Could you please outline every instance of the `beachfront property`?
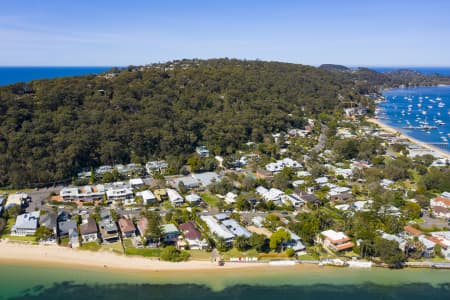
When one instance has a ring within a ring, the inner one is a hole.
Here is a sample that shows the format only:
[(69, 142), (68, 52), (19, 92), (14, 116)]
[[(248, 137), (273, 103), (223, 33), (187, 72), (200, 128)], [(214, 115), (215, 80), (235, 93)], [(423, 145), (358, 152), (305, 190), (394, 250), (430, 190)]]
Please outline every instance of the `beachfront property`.
[(322, 231), (319, 235), (317, 242), (323, 245), (323, 247), (335, 252), (346, 251), (351, 250), (354, 246), (355, 245), (351, 242), (349, 237), (347, 236), (342, 232), (337, 232), (333, 230), (325, 230), (327, 231)]
[(98, 228), (96, 223), (94, 219), (89, 217), (79, 226), (80, 230), (81, 239), (83, 243), (96, 242), (98, 241)]
[(136, 228), (132, 221), (132, 220), (123, 217), (118, 220), (119, 227), (123, 238), (128, 238), (135, 237), (136, 235)]
[(289, 241), (285, 242), (284, 247), (293, 249), (295, 253), (303, 251), (307, 250), (306, 249), (306, 248), (302, 241), (300, 237), (290, 230), (286, 228), (279, 227), (277, 230), (281, 229), (289, 233), (290, 237), (291, 237)]
[(17, 216), (15, 224), (12, 226), (11, 233), (12, 236), (31, 236), (35, 234), (37, 229), (40, 215), (40, 211), (34, 211), (34, 212), (22, 214)]
[(211, 233), (212, 233), (218, 238), (222, 238), (227, 245), (231, 246), (232, 242), (234, 239), (234, 234), (233, 234), (227, 229), (225, 225), (221, 224), (217, 219), (212, 216), (207, 215), (209, 216), (200, 216), (201, 220), (205, 222)]
[(178, 248), (183, 248), (187, 245), (190, 249), (197, 250), (202, 250), (206, 248), (207, 248), (208, 244), (206, 240), (201, 238), (203, 237), (202, 236), (200, 232), (192, 221), (188, 221), (188, 222), (180, 224), (179, 227), (184, 239), (179, 240), (177, 244)]
[(100, 231), (101, 238), (104, 244), (105, 243), (112, 243), (120, 241), (119, 236), (118, 228), (116, 223), (110, 218), (106, 218), (99, 221), (98, 224)]
[(57, 214), (55, 213), (48, 212), (40, 216), (40, 220), (39, 221), (40, 227), (45, 227), (51, 230), (52, 234), (45, 241), (41, 241), (39, 242), (50, 243), (56, 243), (56, 239), (58, 235), (57, 220)]
[(60, 239), (63, 238), (68, 237), (70, 232), (74, 231), (72, 230), (77, 230), (77, 222), (74, 221), (69, 219), (70, 220), (59, 221), (58, 224), (58, 236)]
[(235, 236), (242, 236), (248, 238), (251, 236), (251, 233), (245, 228), (239, 224), (236, 220), (227, 218), (221, 221), (224, 226)]
[(80, 187), (68, 187), (62, 188), (59, 194), (62, 201), (71, 202), (87, 202), (102, 201), (105, 193), (105, 188), (103, 184), (98, 184), (96, 185), (88, 185)]
[(178, 229), (175, 225), (170, 223), (171, 224), (165, 224), (161, 225), (161, 231), (162, 241), (167, 245), (171, 245), (176, 244), (177, 241), (180, 234), (180, 233)]

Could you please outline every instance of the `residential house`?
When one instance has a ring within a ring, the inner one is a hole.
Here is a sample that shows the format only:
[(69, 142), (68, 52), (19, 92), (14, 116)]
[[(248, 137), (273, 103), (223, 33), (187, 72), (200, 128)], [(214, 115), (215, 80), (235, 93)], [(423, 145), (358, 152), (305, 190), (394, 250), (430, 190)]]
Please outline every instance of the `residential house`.
[(196, 146), (196, 151), (199, 156), (202, 157), (209, 157), (209, 150), (205, 147), (207, 146), (198, 146), (197, 148)]
[(155, 203), (157, 200), (156, 196), (149, 190), (145, 190), (143, 191), (137, 192), (136, 195), (137, 196), (141, 197), (143, 202), (143, 205), (152, 204), (150, 203)]
[(162, 160), (158, 161), (151, 161), (147, 162), (145, 168), (146, 168), (146, 172), (150, 175), (156, 172), (163, 174), (168, 167), (168, 163), (165, 161)]
[(227, 220), (223, 220), (222, 223), (234, 236), (243, 236), (247, 238), (251, 237), (251, 233), (245, 228), (239, 224), (236, 220), (232, 219), (225, 219)]
[(327, 177), (319, 177), (314, 180), (316, 184), (320, 186), (321, 187), (322, 187), (328, 184), (329, 181)]
[(205, 249), (208, 245), (205, 239), (202, 239), (201, 233), (200, 232), (192, 221), (191, 221), (184, 223), (180, 224), (179, 228), (183, 234), (184, 238), (184, 244), (180, 244), (179, 242), (178, 246), (186, 245), (186, 242), (190, 249), (192, 249), (197, 250), (195, 249), (201, 250)]
[(145, 217), (141, 217), (136, 223), (137, 228), (139, 233), (141, 237), (146, 238), (146, 235), (148, 227), (148, 219)]
[(238, 196), (237, 194), (232, 192), (228, 192), (225, 196), (225, 200), (224, 201), (228, 204), (232, 204), (236, 202)]
[(219, 223), (213, 216), (201, 216), (200, 218), (204, 221), (211, 232), (219, 238), (222, 238), (228, 246), (231, 246), (232, 242), (234, 238), (234, 234), (229, 231), (224, 225)]
[(290, 195), (286, 195), (283, 199), (283, 203), (286, 205), (290, 205), (296, 207), (300, 207), (306, 204), (306, 202), (295, 194), (288, 194)]
[(73, 228), (69, 230), (68, 237), (69, 238), (68, 245), (73, 248), (77, 248), (80, 247), (79, 236), (79, 234), (77, 228)]
[(124, 182), (116, 182), (114, 183), (105, 185), (108, 203), (113, 203), (116, 207), (119, 203), (123, 203), (125, 205), (130, 205), (135, 204), (135, 200), (133, 192), (129, 184)]
[(181, 205), (184, 201), (184, 199), (176, 190), (172, 189), (167, 189), (167, 193), (169, 200), (170, 201), (172, 205), (176, 206)]
[(450, 198), (448, 198), (441, 196), (436, 197), (430, 200), (430, 205), (434, 216), (442, 218), (445, 218), (450, 219)]
[(101, 238), (104, 243), (112, 243), (117, 242), (121, 239), (119, 239), (119, 234), (117, 224), (111, 218), (107, 218), (99, 221), (98, 225), (100, 230)]
[(58, 222), (58, 237), (60, 238), (64, 238), (69, 236), (69, 232), (75, 230), (77, 230), (77, 222), (74, 221), (69, 219), (69, 220), (62, 221)]
[(51, 243), (56, 243), (57, 233), (58, 235), (57, 226), (57, 214), (53, 213), (47, 213), (41, 216), (39, 222), (41, 227), (45, 227), (51, 230), (52, 234), (46, 241), (42, 241), (42, 242)]
[(306, 202), (304, 203), (309, 203), (313, 205), (322, 205), (322, 201), (315, 195), (311, 193), (304, 192), (302, 191), (296, 190), (295, 192), (294, 190), (294, 195), (297, 196), (300, 200)]
[(327, 230), (320, 233), (319, 241), (324, 247), (336, 252), (342, 251), (346, 251), (351, 250), (354, 246), (354, 245), (350, 240), (350, 238), (343, 233), (341, 232), (337, 232), (333, 230)]
[(98, 241), (98, 230), (97, 225), (94, 219), (92, 218), (88, 218), (85, 222), (80, 225), (80, 230), (81, 238), (83, 243), (96, 242)]
[(217, 182), (219, 181), (221, 177), (216, 173), (214, 172), (205, 172), (201, 173), (193, 173), (192, 176), (202, 187), (206, 187), (213, 183), (213, 182)]
[(34, 211), (34, 212), (22, 214), (21, 215), (17, 216), (15, 224), (12, 226), (11, 233), (12, 236), (27, 236), (34, 235), (38, 226), (39, 219), (40, 215), (40, 211)]
[(23, 207), (29, 200), (30, 198), (28, 194), (24, 193), (17, 193), (13, 194), (9, 194), (5, 205), (5, 210), (7, 210), (12, 207), (15, 206)]
[(129, 180), (129, 185), (132, 189), (136, 189), (140, 188), (144, 186), (144, 181), (140, 178), (133, 178)]
[(266, 202), (271, 201), (276, 205), (281, 205), (285, 196), (284, 192), (278, 189), (274, 188), (272, 188), (269, 190), (264, 187), (260, 186), (259, 185), (256, 189), (256, 193), (260, 195)]
[(177, 241), (180, 234), (180, 233), (177, 227), (173, 224), (162, 224), (161, 227), (162, 239), (165, 244), (176, 244)]
[(256, 171), (256, 177), (257, 179), (268, 180), (268, 181), (273, 180), (274, 176), (272, 172), (268, 171), (267, 170), (258, 168)]
[(277, 162), (270, 163), (265, 166), (265, 169), (270, 172), (275, 173), (282, 171), (284, 168), (288, 167), (294, 169), (304, 168), (303, 167), (300, 163), (290, 158), (284, 158), (284, 159), (276, 161)]
[(102, 201), (105, 194), (105, 190), (104, 185), (100, 184), (96, 185), (88, 185), (81, 187), (66, 187), (60, 190), (60, 196), (63, 201), (89, 202)]
[(448, 219), (450, 220), (450, 209), (440, 206), (432, 206), (431, 209), (432, 209), (432, 213), (435, 217), (439, 218), (443, 218)]
[(185, 188), (188, 189), (193, 189), (199, 187), (200, 184), (199, 183), (192, 175), (188, 175), (188, 176), (179, 177), (170, 179), (169, 182), (172, 187), (179, 190), (180, 184), (182, 183)]
[(335, 176), (342, 176), (344, 178), (350, 178), (353, 174), (353, 173), (352, 169), (348, 168), (349, 169), (337, 168), (334, 170)]
[(166, 189), (157, 189), (153, 191), (156, 198), (159, 202), (161, 202), (169, 200), (168, 196), (167, 191)]
[(295, 253), (306, 250), (306, 248), (302, 241), (300, 237), (290, 230), (289, 229), (279, 227), (281, 228), (277, 228), (277, 230), (282, 229), (287, 232), (290, 234), (290, 240), (285, 243), (285, 247), (293, 249)]
[(136, 235), (136, 228), (131, 219), (123, 218), (123, 217), (118, 220), (119, 228), (123, 238), (128, 238), (135, 237)]
[(199, 204), (202, 200), (202, 198), (197, 194), (190, 194), (185, 197), (187, 198), (185, 198), (188, 203), (193, 204)]

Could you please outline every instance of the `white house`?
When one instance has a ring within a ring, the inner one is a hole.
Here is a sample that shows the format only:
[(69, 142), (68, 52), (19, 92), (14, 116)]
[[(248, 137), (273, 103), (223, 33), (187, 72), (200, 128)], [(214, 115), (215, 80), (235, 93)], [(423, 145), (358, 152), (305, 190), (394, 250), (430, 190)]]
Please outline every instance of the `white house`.
[(187, 202), (192, 204), (196, 204), (200, 203), (202, 199), (201, 198), (198, 194), (190, 194), (188, 195), (187, 195), (185, 199), (186, 199)]
[(256, 188), (256, 192), (261, 196), (262, 196), (265, 201), (272, 201), (277, 205), (281, 205), (283, 201), (285, 194), (284, 192), (278, 189), (274, 188), (272, 188), (269, 190), (261, 186), (260, 186)]
[(38, 226), (38, 223), (40, 215), (40, 211), (35, 211), (31, 213), (27, 213), (17, 216), (16, 221), (16, 223), (12, 226), (11, 233), (12, 236), (23, 236), (34, 235)]
[(178, 206), (176, 205), (181, 205), (184, 201), (183, 197), (175, 190), (173, 189), (167, 189), (167, 195), (169, 199), (169, 200), (172, 204), (173, 205)]
[(225, 196), (225, 197), (224, 201), (228, 204), (232, 204), (235, 203), (238, 196), (238, 195), (232, 192), (228, 192)]
[(138, 192), (137, 191), (136, 195), (142, 197), (143, 203), (143, 204), (147, 204), (156, 202), (157, 199), (156, 198), (154, 194), (149, 190), (146, 190)]

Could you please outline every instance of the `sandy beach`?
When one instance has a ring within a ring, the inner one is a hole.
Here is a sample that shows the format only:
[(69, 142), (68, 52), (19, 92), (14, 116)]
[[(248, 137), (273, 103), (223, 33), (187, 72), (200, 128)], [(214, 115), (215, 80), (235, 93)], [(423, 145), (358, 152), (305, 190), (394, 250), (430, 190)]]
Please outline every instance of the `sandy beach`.
[(398, 135), (399, 137), (407, 139), (411, 142), (424, 148), (435, 152), (445, 158), (450, 159), (450, 153), (449, 153), (438, 148), (425, 143), (411, 137), (410, 136), (399, 131), (397, 129), (386, 124), (377, 119), (372, 118), (368, 118), (367, 121), (371, 123), (375, 124), (381, 128), (383, 130), (387, 132), (393, 133)]
[(268, 267), (268, 264), (256, 263), (226, 263), (223, 267), (209, 261), (191, 261), (175, 263), (160, 261), (157, 259), (153, 259), (135, 256), (130, 256), (120, 255), (110, 252), (101, 251), (97, 252), (67, 248), (54, 245), (35, 245), (10, 242), (4, 240), (0, 242), (0, 261), (44, 263), (62, 265), (85, 266), (100, 268), (105, 268), (142, 271), (172, 271), (209, 270), (238, 269), (249, 268)]

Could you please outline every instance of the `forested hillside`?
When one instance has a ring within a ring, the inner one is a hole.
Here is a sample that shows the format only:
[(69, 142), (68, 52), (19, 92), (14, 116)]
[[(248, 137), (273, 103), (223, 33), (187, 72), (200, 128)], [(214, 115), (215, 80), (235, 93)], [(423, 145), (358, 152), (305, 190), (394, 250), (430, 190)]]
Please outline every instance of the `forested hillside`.
[(216, 60), (188, 60), (144, 67), (130, 67), (107, 79), (104, 75), (42, 80), (0, 88), (0, 185), (21, 186), (69, 178), (82, 168), (104, 164), (123, 163), (192, 153), (196, 145), (205, 144), (215, 153), (230, 154), (248, 141), (261, 141), (265, 135), (292, 127), (302, 127), (305, 116), (333, 110), (340, 105), (337, 99), (359, 101), (360, 97), (352, 92), (352, 83), (344, 80), (332, 73), (307, 66), (282, 63), (220, 59)]

